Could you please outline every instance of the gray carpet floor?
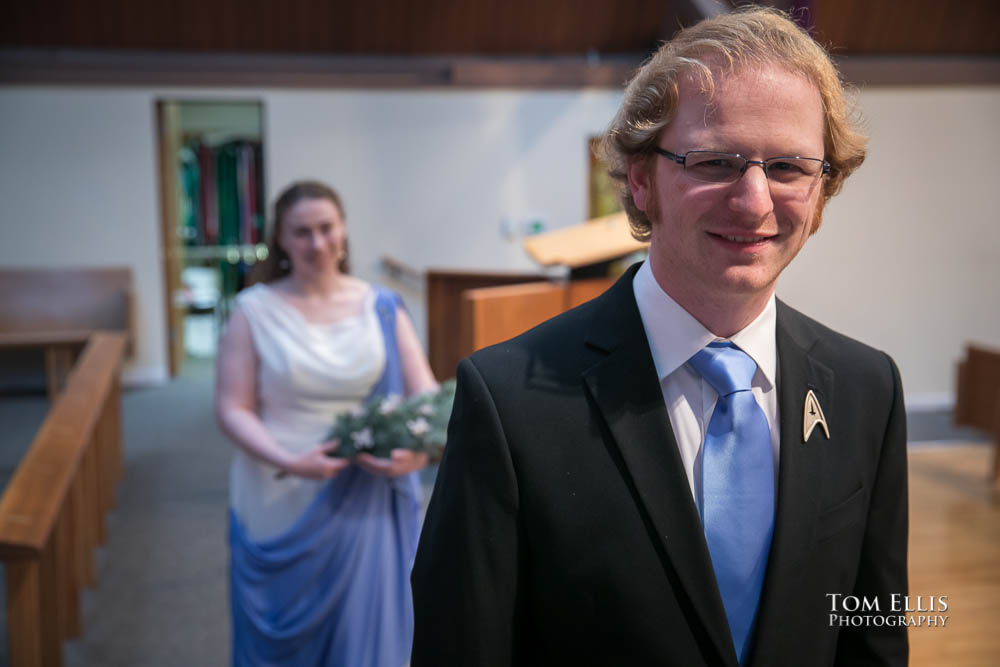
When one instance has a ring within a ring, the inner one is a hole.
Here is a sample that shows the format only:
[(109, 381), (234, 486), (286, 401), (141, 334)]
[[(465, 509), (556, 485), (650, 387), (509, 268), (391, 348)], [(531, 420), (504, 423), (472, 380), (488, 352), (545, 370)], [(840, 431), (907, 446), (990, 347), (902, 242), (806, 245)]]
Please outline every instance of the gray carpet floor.
[(108, 540), (98, 559), (98, 586), (84, 595), (84, 633), (82, 639), (66, 643), (66, 667), (109, 665), (177, 666), (182, 665), (224, 665), (229, 662), (228, 641), (226, 519), (230, 446), (215, 424), (212, 411), (212, 370), (209, 364), (188, 364), (184, 375), (166, 387), (126, 392), (123, 397), (123, 435), (126, 451), (124, 476), (118, 488), (116, 509), (108, 517)]
[[(211, 362), (193, 360), (186, 363), (183, 375), (164, 387), (128, 391), (123, 394), (124, 477), (116, 491), (116, 507), (108, 517), (109, 539), (97, 554), (98, 586), (83, 595), (84, 637), (65, 643), (64, 659), (67, 667), (143, 667), (212, 666), (229, 664), (229, 632), (226, 531), (228, 474), (231, 446), (215, 425), (212, 413), (213, 373)], [(5, 483), (42, 421), (49, 404), (42, 396), (16, 397), (0, 396), (0, 480)], [(982, 433), (952, 427), (946, 411), (909, 415), (910, 441), (983, 441)], [(424, 479), (426, 501), (435, 471), (429, 469)], [(0, 664), (6, 664), (6, 634), (0, 647)]]
[(165, 387), (124, 392), (122, 413), (125, 462), (124, 476), (117, 489), (115, 510), (108, 515), (108, 540), (97, 556), (98, 586), (83, 596), (84, 637), (65, 644), (65, 666), (138, 666), (224, 665), (229, 663), (229, 638), (226, 533), (229, 445), (216, 426), (212, 413), (212, 365), (203, 362), (187, 364), (183, 375)]

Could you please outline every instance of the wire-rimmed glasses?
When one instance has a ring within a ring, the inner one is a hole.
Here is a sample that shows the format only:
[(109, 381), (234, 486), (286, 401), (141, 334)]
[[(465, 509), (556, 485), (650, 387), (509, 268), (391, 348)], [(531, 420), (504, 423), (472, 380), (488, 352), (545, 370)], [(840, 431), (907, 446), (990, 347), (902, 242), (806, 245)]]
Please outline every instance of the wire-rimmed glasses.
[(654, 147), (655, 152), (682, 166), (686, 175), (699, 182), (717, 184), (731, 184), (739, 180), (750, 165), (759, 165), (764, 171), (769, 183), (793, 190), (808, 190), (824, 175), (830, 172), (830, 164), (822, 159), (797, 156), (784, 156), (768, 158), (764, 160), (751, 160), (738, 154), (701, 150), (692, 150), (680, 155), (658, 147)]

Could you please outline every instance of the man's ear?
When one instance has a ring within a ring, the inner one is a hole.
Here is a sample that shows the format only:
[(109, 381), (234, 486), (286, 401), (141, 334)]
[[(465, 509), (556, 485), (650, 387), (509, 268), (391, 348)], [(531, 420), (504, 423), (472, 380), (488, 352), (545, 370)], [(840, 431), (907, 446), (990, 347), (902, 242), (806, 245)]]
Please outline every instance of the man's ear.
[(628, 184), (634, 203), (639, 210), (646, 212), (649, 207), (652, 194), (652, 189), (650, 185), (650, 178), (648, 161), (640, 159), (641, 160), (630, 161), (627, 168), (627, 176)]

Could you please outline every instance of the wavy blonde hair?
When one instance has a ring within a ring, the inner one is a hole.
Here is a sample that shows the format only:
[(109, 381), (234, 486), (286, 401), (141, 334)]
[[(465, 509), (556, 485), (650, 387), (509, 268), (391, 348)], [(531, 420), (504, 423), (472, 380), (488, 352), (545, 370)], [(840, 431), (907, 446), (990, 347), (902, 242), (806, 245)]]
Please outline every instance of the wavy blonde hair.
[(840, 75), (825, 49), (783, 12), (775, 9), (751, 6), (704, 20), (680, 31), (660, 48), (635, 74), (626, 86), (623, 103), (598, 146), (598, 151), (619, 191), (634, 237), (640, 240), (649, 240), (653, 221), (637, 207), (627, 184), (628, 165), (638, 163), (650, 164), (661, 133), (672, 119), (678, 102), (678, 83), (684, 75), (700, 78), (704, 90), (710, 99), (714, 89), (713, 74), (727, 76), (744, 68), (777, 65), (804, 76), (816, 86), (821, 96), (825, 116), (824, 142), (825, 158), (832, 166), (823, 183), (823, 197), (818, 203), (811, 233), (818, 229), (824, 203), (840, 191), (846, 178), (863, 163), (866, 153), (867, 137), (862, 133), (860, 116), (852, 100), (848, 98)]

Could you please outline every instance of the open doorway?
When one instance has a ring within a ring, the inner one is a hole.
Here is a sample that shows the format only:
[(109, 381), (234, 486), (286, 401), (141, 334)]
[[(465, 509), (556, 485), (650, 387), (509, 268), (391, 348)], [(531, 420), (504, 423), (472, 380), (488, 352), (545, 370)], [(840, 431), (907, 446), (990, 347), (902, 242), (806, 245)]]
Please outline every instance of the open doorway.
[(194, 100), (160, 100), (156, 102), (160, 158), (163, 260), (168, 330), (170, 376), (177, 376), (186, 360), (207, 361), (215, 356), (218, 337), (236, 293), (242, 288), (253, 265), (266, 257), (263, 125), (263, 103), (256, 101)]

